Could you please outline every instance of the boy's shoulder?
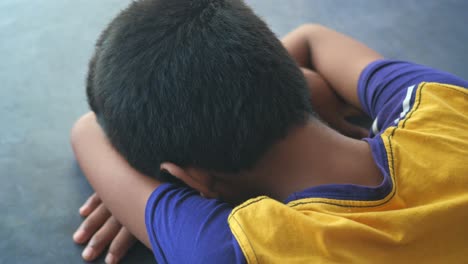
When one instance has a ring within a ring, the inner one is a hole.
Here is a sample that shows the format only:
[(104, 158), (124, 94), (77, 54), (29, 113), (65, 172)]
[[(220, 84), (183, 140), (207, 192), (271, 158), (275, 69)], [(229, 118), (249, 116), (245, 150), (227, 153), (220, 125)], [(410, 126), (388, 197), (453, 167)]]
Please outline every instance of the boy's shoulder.
[(370, 137), (375, 136), (388, 127), (396, 125), (398, 121), (404, 117), (414, 105), (416, 95), (423, 86), (422, 83), (437, 83), (458, 86), (464, 88), (468, 88), (468, 81), (449, 73), (426, 66), (406, 61), (385, 59), (378, 60), (368, 65), (361, 74), (358, 84), (358, 96), (364, 111), (372, 118), (373, 122)]

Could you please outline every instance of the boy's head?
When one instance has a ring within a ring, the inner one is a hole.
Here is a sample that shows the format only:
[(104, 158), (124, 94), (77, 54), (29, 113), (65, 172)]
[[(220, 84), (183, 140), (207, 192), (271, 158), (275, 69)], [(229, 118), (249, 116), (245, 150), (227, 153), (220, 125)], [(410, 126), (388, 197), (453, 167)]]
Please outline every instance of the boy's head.
[(112, 144), (127, 160), (135, 168), (148, 175), (159, 176), (161, 165), (167, 162), (183, 168), (199, 168), (211, 174), (222, 173), (236, 174), (251, 169), (270, 147), (284, 137), (293, 127), (303, 125), (312, 113), (307, 86), (301, 72), (279, 41), (263, 22), (240, 0), (140, 0), (133, 3), (113, 20), (98, 41), (95, 54), (90, 63), (87, 87), (87, 92), (89, 103)]

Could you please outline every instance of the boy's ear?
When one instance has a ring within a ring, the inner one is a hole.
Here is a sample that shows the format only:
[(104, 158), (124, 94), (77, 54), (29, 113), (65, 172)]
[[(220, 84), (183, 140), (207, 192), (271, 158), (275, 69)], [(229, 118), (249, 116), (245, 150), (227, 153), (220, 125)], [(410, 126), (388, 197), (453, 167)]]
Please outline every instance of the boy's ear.
[(182, 181), (189, 186), (198, 191), (199, 191), (202, 196), (209, 198), (216, 198), (218, 195), (213, 189), (215, 183), (215, 179), (213, 175), (204, 170), (195, 168), (187, 168), (185, 169), (173, 163), (169, 162), (164, 162), (160, 165), (160, 169), (166, 171), (170, 174)]

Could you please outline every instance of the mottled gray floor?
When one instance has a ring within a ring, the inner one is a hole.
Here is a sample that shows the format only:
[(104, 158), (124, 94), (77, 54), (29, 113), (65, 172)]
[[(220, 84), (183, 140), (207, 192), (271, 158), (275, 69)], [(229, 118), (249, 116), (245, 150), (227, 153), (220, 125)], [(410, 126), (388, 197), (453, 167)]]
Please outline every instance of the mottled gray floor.
[[(129, 2), (121, 0), (47, 0), (38, 1), (16, 0), (0, 0), (0, 235), (0, 263), (82, 263), (80, 257), (81, 247), (74, 244), (71, 239), (72, 231), (82, 222), (76, 210), (92, 191), (84, 179), (75, 162), (68, 141), (69, 132), (74, 120), (87, 111), (84, 92), (84, 84), (87, 62), (92, 52), (94, 42), (100, 31), (113, 16)], [(468, 79), (468, 41), (467, 18), (468, 0), (397, 0), (387, 1), (355, 0), (351, 1), (339, 0), (248, 0), (250, 4), (269, 24), (280, 37), (302, 23), (311, 22), (321, 23), (354, 36), (389, 57), (412, 60), (455, 73)], [(149, 251), (139, 246), (126, 258), (125, 263), (154, 263)]]

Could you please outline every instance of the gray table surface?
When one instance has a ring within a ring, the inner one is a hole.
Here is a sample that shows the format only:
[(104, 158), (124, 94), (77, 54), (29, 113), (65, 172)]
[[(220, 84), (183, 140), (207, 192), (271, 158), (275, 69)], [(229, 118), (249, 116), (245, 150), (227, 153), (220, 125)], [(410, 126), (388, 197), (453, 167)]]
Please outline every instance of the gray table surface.
[[(83, 263), (80, 257), (82, 247), (72, 243), (71, 235), (82, 220), (76, 211), (92, 191), (76, 164), (69, 143), (69, 131), (74, 121), (88, 109), (85, 100), (84, 85), (87, 63), (92, 53), (95, 40), (100, 32), (113, 16), (128, 4), (129, 0), (45, 0), (39, 1), (17, 0), (0, 0), (0, 229), (0, 263)], [(411, 60), (451, 72), (468, 79), (468, 0), (394, 0), (390, 1), (352, 0), (247, 0), (253, 9), (265, 19), (279, 37), (301, 24), (308, 22), (321, 23), (346, 33), (366, 43), (388, 57)], [(123, 263), (155, 263), (150, 252), (139, 244), (129, 254)], [(102, 257), (96, 263), (103, 263)]]

